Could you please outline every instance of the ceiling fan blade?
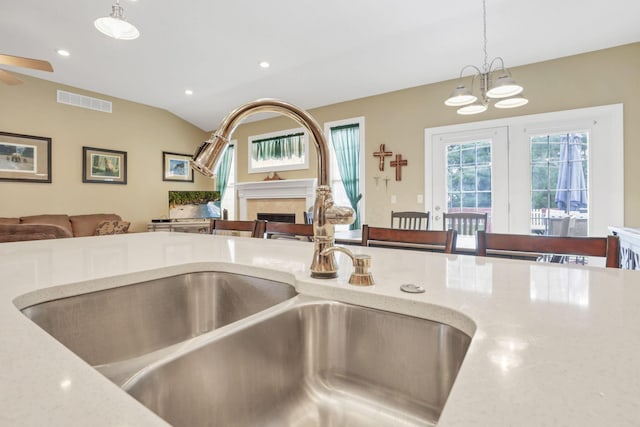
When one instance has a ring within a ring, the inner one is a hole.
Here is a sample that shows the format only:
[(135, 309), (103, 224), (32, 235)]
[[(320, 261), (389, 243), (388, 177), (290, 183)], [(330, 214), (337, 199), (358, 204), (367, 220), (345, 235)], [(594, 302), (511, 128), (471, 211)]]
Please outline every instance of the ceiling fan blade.
[(18, 67), (29, 68), (44, 71), (52, 72), (53, 70), (51, 64), (47, 61), (16, 56), (0, 54), (0, 64), (4, 64)]
[(23, 83), (23, 81), (14, 76), (8, 72), (0, 69), (0, 81), (1, 81), (6, 84), (11, 85), (17, 85)]

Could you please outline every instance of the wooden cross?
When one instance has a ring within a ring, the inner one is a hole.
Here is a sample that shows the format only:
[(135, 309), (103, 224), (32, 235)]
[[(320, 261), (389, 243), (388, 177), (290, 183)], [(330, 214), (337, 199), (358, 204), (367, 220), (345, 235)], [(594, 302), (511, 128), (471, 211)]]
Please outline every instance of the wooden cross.
[(398, 153), (395, 157), (395, 160), (390, 162), (390, 166), (396, 168), (395, 180), (400, 182), (402, 178), (401, 169), (402, 166), (406, 166), (408, 165), (408, 161), (406, 160), (402, 160), (402, 155)]
[(380, 151), (372, 153), (374, 157), (379, 157), (379, 169), (380, 171), (384, 171), (384, 161), (385, 157), (390, 156), (394, 153), (385, 151), (385, 144), (381, 144), (380, 147)]

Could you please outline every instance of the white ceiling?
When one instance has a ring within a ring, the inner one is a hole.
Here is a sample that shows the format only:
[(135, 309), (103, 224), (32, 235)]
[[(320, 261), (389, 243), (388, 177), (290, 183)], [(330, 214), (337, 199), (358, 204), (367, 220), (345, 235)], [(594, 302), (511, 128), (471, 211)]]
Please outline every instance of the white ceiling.
[[(263, 97), (281, 98), (307, 109), (390, 91), (456, 78), (465, 64), (483, 65), (482, 0), (181, 0), (120, 0), (127, 19), (139, 28), (142, 37), (133, 41), (117, 41), (104, 36), (93, 27), (94, 18), (110, 14), (113, 0), (0, 0), (0, 53), (44, 59), (51, 62), (55, 71), (51, 73), (3, 67), (21, 73), (165, 109), (205, 130), (213, 130), (226, 113), (244, 102)], [(640, 41), (640, 0), (587, 1), (583, 0), (487, 0), (488, 57), (501, 56), (509, 67)], [(72, 52), (69, 58), (59, 57), (55, 51), (61, 47)], [(257, 64), (265, 59), (271, 63), (270, 69), (261, 69)], [(183, 93), (188, 87), (195, 92), (190, 97)]]

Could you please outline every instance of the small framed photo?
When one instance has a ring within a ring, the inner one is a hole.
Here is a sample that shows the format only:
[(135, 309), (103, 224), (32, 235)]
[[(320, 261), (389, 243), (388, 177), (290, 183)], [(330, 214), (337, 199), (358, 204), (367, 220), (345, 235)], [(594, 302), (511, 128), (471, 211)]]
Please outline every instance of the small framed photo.
[(110, 150), (90, 147), (83, 147), (83, 183), (90, 183), (121, 184), (127, 184), (127, 153), (123, 151)]
[(163, 152), (163, 181), (194, 182), (194, 178), (193, 171), (190, 165), (191, 155), (168, 152)]
[(52, 140), (51, 138), (0, 132), (0, 181), (11, 181), (28, 182), (51, 183), (51, 146)]

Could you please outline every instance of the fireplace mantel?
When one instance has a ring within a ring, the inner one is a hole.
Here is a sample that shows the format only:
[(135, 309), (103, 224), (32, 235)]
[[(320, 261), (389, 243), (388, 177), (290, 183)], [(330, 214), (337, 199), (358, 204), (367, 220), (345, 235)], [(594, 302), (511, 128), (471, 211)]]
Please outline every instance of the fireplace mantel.
[(252, 199), (305, 199), (305, 207), (313, 206), (315, 198), (316, 178), (311, 179), (299, 179), (247, 182), (235, 183), (235, 185), (239, 201), (239, 219), (243, 220), (247, 220), (247, 200)]

